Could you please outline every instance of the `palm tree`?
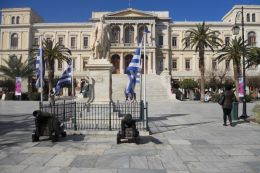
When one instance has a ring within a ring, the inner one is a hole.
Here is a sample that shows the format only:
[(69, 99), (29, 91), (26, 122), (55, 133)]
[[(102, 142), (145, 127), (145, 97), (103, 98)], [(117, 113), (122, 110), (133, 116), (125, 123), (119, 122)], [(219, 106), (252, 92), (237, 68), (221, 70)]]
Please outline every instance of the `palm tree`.
[(247, 68), (252, 66), (254, 65), (256, 66), (260, 64), (260, 48), (256, 47), (252, 48), (247, 57)]
[(11, 56), (7, 59), (3, 59), (3, 60), (6, 65), (0, 65), (0, 71), (2, 74), (2, 76), (4, 76), (8, 78), (15, 83), (16, 76), (17, 77), (26, 78), (32, 76), (35, 70), (33, 67), (33, 60), (31, 59), (27, 60), (29, 61), (22, 62), (22, 57), (18, 58), (16, 58), (18, 57), (14, 55), (12, 56)]
[[(48, 71), (48, 80), (49, 94), (52, 89), (54, 85), (54, 70), (55, 60), (61, 61), (65, 61), (64, 60), (68, 62), (72, 60), (70, 58), (71, 54), (71, 51), (63, 45), (62, 45), (58, 43), (55, 44), (53, 40), (45, 39), (44, 38), (42, 43), (43, 55), (46, 63), (46, 67)], [(32, 53), (35, 58), (38, 52), (38, 48), (34, 48), (36, 49), (32, 49)]]
[(234, 77), (236, 88), (236, 95), (238, 98), (239, 84), (239, 76), (241, 76), (241, 58), (244, 51), (245, 56), (247, 57), (251, 50), (246, 43), (246, 40), (243, 44), (243, 42), (240, 36), (239, 38), (232, 39), (230, 44), (225, 46), (220, 50), (218, 52), (218, 56), (216, 57), (216, 61), (217, 59), (219, 63), (224, 60), (228, 61), (229, 62), (233, 61), (233, 65)]
[(213, 53), (215, 48), (216, 49), (221, 45), (222, 41), (218, 36), (221, 33), (218, 31), (214, 31), (210, 29), (210, 27), (203, 22), (202, 24), (198, 24), (196, 25), (196, 29), (190, 29), (186, 31), (186, 37), (182, 40), (185, 45), (185, 49), (188, 47), (194, 48), (195, 46), (195, 52), (199, 52), (199, 67), (201, 75), (201, 101), (203, 101), (204, 103), (205, 93), (205, 65), (204, 60), (205, 48), (209, 48)]

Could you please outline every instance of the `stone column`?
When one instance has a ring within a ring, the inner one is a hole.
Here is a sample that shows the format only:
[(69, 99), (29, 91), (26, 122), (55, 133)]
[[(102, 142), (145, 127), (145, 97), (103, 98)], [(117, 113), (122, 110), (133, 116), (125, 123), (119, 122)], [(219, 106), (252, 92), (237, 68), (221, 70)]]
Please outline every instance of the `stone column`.
[(153, 68), (152, 66), (153, 70), (153, 74), (156, 74), (156, 55), (155, 51), (153, 52), (152, 53), (153, 57), (152, 55), (153, 61)]
[(119, 41), (120, 45), (123, 45), (124, 41), (123, 38), (124, 40), (124, 24), (120, 25), (120, 40)]
[(138, 31), (137, 22), (134, 26), (134, 45), (137, 45), (138, 41)]
[(120, 57), (120, 74), (124, 74), (124, 67), (123, 66), (124, 62), (124, 58), (123, 54), (124, 56), (123, 52), (121, 52)]
[(147, 74), (151, 74), (151, 69), (152, 71), (151, 66), (152, 57), (150, 52), (147, 52), (147, 58), (148, 56), (147, 62), (148, 60), (147, 64), (148, 62), (147, 66), (148, 64), (147, 68), (148, 66), (147, 70)]
[(154, 46), (156, 46), (156, 26), (154, 22), (153, 24), (152, 31), (153, 45)]
[(147, 26), (150, 33), (149, 32), (147, 38), (148, 36), (148, 45), (151, 46), (152, 44), (152, 24), (150, 24)]

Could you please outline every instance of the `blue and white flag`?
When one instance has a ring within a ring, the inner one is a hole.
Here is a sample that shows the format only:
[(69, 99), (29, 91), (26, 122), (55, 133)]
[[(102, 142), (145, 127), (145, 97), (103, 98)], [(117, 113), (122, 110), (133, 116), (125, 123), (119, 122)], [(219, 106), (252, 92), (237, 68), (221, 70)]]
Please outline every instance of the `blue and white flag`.
[[(41, 46), (38, 50), (38, 52), (36, 60), (36, 78), (37, 76), (36, 84), (36, 88), (41, 88), (41, 73), (42, 75), (42, 87), (44, 86), (44, 82), (45, 70), (45, 62), (42, 51), (42, 50)], [(42, 71), (41, 68), (41, 58), (42, 60)]]
[(70, 63), (72, 62), (68, 63), (68, 67), (67, 68), (63, 73), (61, 77), (59, 79), (56, 85), (55, 90), (55, 95), (59, 95), (60, 91), (61, 88), (65, 86), (70, 85), (72, 81), (72, 63)]
[[(141, 62), (141, 57), (140, 59), (141, 54), (141, 50), (142, 44), (140, 44), (140, 45), (137, 49), (134, 56), (131, 61), (128, 67), (127, 66), (128, 81), (126, 89), (125, 94), (129, 94), (134, 95), (135, 93), (134, 91), (137, 81), (141, 82), (140, 81)], [(138, 74), (139, 72), (139, 76)]]

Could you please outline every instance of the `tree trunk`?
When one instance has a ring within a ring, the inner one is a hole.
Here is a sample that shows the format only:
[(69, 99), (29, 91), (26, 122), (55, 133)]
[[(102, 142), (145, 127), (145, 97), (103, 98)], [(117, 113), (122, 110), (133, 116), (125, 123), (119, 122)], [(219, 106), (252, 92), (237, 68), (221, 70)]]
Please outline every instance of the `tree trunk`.
[(204, 47), (200, 47), (199, 50), (199, 67), (201, 75), (201, 90), (200, 88), (201, 92), (201, 102), (204, 102), (205, 100), (205, 71), (204, 56)]
[(53, 61), (50, 57), (49, 61), (48, 76), (48, 82), (49, 86), (48, 93), (48, 98), (50, 96), (50, 92), (54, 86), (54, 59)]

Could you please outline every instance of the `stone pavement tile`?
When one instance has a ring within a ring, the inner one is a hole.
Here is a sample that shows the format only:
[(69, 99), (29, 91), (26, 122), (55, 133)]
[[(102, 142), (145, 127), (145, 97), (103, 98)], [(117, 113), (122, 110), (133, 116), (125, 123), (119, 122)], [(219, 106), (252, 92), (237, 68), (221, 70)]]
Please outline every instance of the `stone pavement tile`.
[(79, 156), (75, 156), (77, 157), (71, 162), (70, 167), (74, 167), (87, 168), (95, 168), (95, 165), (97, 161), (98, 156), (93, 156), (81, 155), (77, 155)]
[(0, 160), (0, 165), (16, 165), (23, 161), (24, 160), (31, 156), (31, 154), (17, 153), (15, 154), (11, 154), (7, 156), (9, 157), (6, 157)]
[(67, 172), (71, 169), (68, 167), (67, 168), (61, 167), (47, 167), (43, 166), (45, 167), (39, 166), (29, 166), (25, 168), (21, 173), (69, 173)]
[(253, 153), (248, 151), (249, 150), (239, 149), (222, 149), (223, 151), (229, 155), (255, 155)]
[(247, 162), (254, 161), (258, 161), (260, 165), (260, 157), (254, 156), (248, 156), (232, 155), (233, 156), (228, 155), (226, 156), (221, 156), (222, 158), (228, 161), (239, 162)]
[(226, 154), (223, 150), (219, 149), (213, 149), (212, 151), (215, 155), (220, 156), (227, 156), (227, 152)]
[(246, 162), (246, 163), (251, 169), (256, 170), (254, 171), (259, 173), (260, 171), (260, 163), (258, 160), (257, 162), (255, 161), (253, 162)]
[(52, 147), (56, 145), (56, 143), (55, 143), (50, 140), (45, 140), (47, 141), (40, 141), (37, 145), (36, 143), (35, 147)]
[(56, 155), (54, 154), (32, 154), (32, 155), (21, 162), (19, 163), (22, 165), (38, 166), (42, 166), (52, 158)]
[(160, 150), (160, 149), (169, 150), (173, 150), (172, 146), (168, 144), (157, 144), (159, 145), (155, 145), (155, 149)]
[(260, 156), (260, 149), (251, 149), (247, 150), (250, 151), (250, 152), (255, 154), (253, 155)]
[(45, 165), (46, 166), (51, 166), (64, 167), (68, 167), (74, 159), (75, 159), (76, 155), (60, 154), (57, 155), (48, 161)]
[(221, 172), (225, 172), (230, 173), (230, 172), (241, 173), (255, 173), (255, 170), (251, 168), (247, 164), (240, 162), (226, 161), (224, 162), (214, 162), (214, 164), (217, 168), (221, 170)]
[(147, 149), (131, 148), (127, 148), (123, 147), (125, 148), (115, 148), (107, 150), (104, 153), (104, 155), (111, 155), (126, 156), (124, 155), (131, 156), (129, 155), (134, 156), (132, 155), (137, 156), (150, 156), (157, 155), (158, 153), (158, 151), (154, 149)]
[(0, 152), (0, 160), (8, 156), (7, 152), (1, 151)]
[(199, 160), (199, 161), (203, 162), (208, 161), (206, 162), (211, 162), (224, 161), (224, 160), (221, 156), (211, 155), (201, 155), (197, 156)]
[(21, 153), (28, 153), (37, 154), (35, 153), (42, 154), (58, 154), (64, 151), (64, 148), (62, 147), (50, 147), (52, 148), (48, 147), (30, 147), (32, 148), (28, 148), (21, 151)]
[(206, 141), (207, 140), (199, 139), (190, 139), (192, 140), (188, 140), (190, 141), (192, 145), (212, 145)]
[(72, 155), (102, 155), (104, 153), (105, 149), (86, 149), (88, 148), (84, 149), (72, 148), (68, 147), (64, 152), (62, 152), (63, 154)]
[(28, 166), (26, 165), (0, 165), (0, 172), (3, 173), (20, 173)]
[(187, 164), (187, 165), (189, 169), (190, 172), (195, 173), (219, 173), (222, 171), (216, 166), (215, 166), (214, 162), (190, 162), (188, 163)]
[(170, 139), (168, 140), (171, 145), (191, 145), (191, 142), (188, 140), (180, 140), (182, 139), (178, 140), (174, 140)]
[(159, 160), (159, 156), (147, 156), (148, 166), (149, 169), (164, 169), (163, 165), (160, 159)]
[(166, 173), (166, 170), (154, 169), (118, 169), (118, 173)]
[(130, 168), (144, 169), (148, 169), (148, 162), (146, 157), (144, 156), (130, 156)]
[(186, 171), (187, 169), (186, 165), (185, 165), (181, 159), (181, 157), (180, 159), (175, 151), (165, 150), (160, 150), (159, 156), (161, 161), (162, 161), (163, 165), (164, 168), (166, 169), (170, 169), (178, 171)]
[(117, 173), (117, 170), (115, 169), (107, 169), (91, 168), (72, 168), (67, 172), (70, 173)]
[(188, 171), (177, 171), (171, 170), (167, 170), (167, 173), (191, 173)]
[(126, 155), (122, 156), (123, 155), (103, 155), (99, 157), (98, 156), (97, 161), (95, 167), (98, 168), (116, 168), (114, 169), (119, 168), (129, 168), (130, 164), (129, 166), (130, 160), (130, 156)]

